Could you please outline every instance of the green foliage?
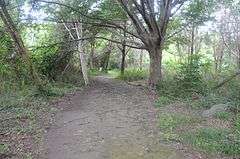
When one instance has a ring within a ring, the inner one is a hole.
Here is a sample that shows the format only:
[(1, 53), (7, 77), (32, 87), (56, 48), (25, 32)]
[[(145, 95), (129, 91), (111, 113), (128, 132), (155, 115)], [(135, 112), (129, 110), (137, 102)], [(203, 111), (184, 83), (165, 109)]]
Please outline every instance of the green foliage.
[(238, 78), (235, 79), (229, 82), (223, 87), (218, 90), (217, 89), (217, 93), (221, 95), (223, 98), (226, 97), (228, 101), (231, 105), (231, 110), (235, 112), (240, 112), (240, 90), (239, 92), (240, 88), (240, 79)]
[[(92, 70), (88, 70), (90, 71), (88, 72), (90, 76), (96, 76), (105, 74), (105, 73), (97, 69), (90, 69)], [(109, 70), (108, 73), (111, 72), (113, 72), (113, 70)]]
[(171, 97), (165, 96), (160, 96), (156, 102), (156, 106), (158, 107), (162, 107), (170, 104), (174, 101)]
[(134, 81), (146, 79), (148, 74), (146, 70), (132, 69), (129, 69), (125, 70), (125, 71), (123, 75), (122, 76), (121, 74), (117, 77), (122, 80), (131, 82)]
[(184, 135), (183, 136), (183, 140), (188, 143), (207, 152), (217, 153), (220, 152), (224, 154), (231, 155), (239, 155), (240, 153), (240, 143), (239, 136), (236, 134), (235, 134), (228, 130), (223, 129), (205, 128), (201, 128), (195, 132), (187, 133)]
[(219, 112), (214, 115), (216, 119), (217, 118), (222, 120), (226, 120), (231, 119), (229, 118), (233, 115), (231, 113), (227, 112)]
[(215, 93), (209, 93), (197, 100), (191, 100), (191, 99), (187, 101), (192, 108), (197, 108), (197, 109), (201, 108), (208, 109), (212, 106), (220, 103), (222, 104), (226, 104), (228, 103), (228, 99), (225, 97), (219, 95)]
[(123, 22), (125, 20), (126, 22), (127, 18), (126, 13), (124, 11), (119, 4), (119, 3), (114, 2), (111, 0), (104, 0), (102, 4), (101, 2), (100, 9), (101, 10), (100, 15), (98, 12), (98, 16), (100, 16), (100, 18), (105, 19), (107, 18), (107, 20), (112, 20), (117, 18), (120, 22), (120, 18)]
[[(204, 80), (203, 77), (203, 71), (208, 65), (208, 63), (204, 63), (201, 59), (201, 56), (197, 55), (195, 55), (191, 57), (186, 61), (183, 63), (178, 64), (180, 65), (173, 65), (173, 70), (174, 70), (173, 74), (172, 72), (168, 73), (168, 76), (161, 80), (157, 87), (158, 91), (161, 96), (167, 96), (171, 98), (172, 99), (181, 99), (192, 98), (193, 95), (197, 95), (200, 96), (204, 95), (208, 93), (208, 89), (207, 84)], [(169, 65), (168, 63), (168, 67), (171, 67), (170, 63)]]
[(7, 34), (3, 33), (3, 28), (0, 27), (0, 34), (1, 32), (0, 41), (0, 81), (3, 80), (11, 80), (16, 77), (14, 70), (16, 70), (20, 63), (16, 62), (17, 60), (17, 58), (14, 52), (13, 46), (12, 42), (10, 38)]
[(179, 91), (184, 91), (181, 93), (188, 93), (192, 94), (193, 93), (204, 94), (206, 90), (205, 91), (206, 86), (202, 78), (202, 74), (201, 69), (204, 65), (201, 60), (201, 56), (197, 55), (192, 55), (194, 56), (189, 57), (189, 60), (181, 65), (177, 74), (176, 80), (178, 87)]
[(200, 25), (209, 20), (212, 19), (211, 14), (214, 10), (215, 4), (214, 0), (193, 0), (192, 3), (191, 3), (187, 6), (183, 12), (183, 15), (186, 19), (188, 21), (195, 25)]
[(58, 56), (57, 51), (58, 48), (56, 47), (52, 48), (46, 48), (38, 49), (34, 52), (33, 56), (33, 60), (35, 65), (37, 68), (42, 74), (50, 79), (51, 78), (53, 78), (54, 74), (56, 61)]
[(179, 132), (176, 130), (179, 128), (181, 128), (185, 126), (188, 126), (197, 122), (199, 122), (200, 121), (196, 118), (190, 117), (192, 116), (183, 115), (175, 113), (170, 113), (172, 114), (160, 114), (159, 117), (159, 123), (160, 131), (162, 132), (164, 139), (169, 140), (178, 140), (180, 139)]
[(236, 131), (240, 138), (240, 115), (239, 113), (236, 117), (234, 124), (235, 128)]
[(9, 146), (8, 145), (4, 143), (0, 143), (0, 156), (2, 154), (6, 154), (9, 150)]
[(172, 131), (178, 127), (180, 127), (184, 125), (186, 125), (193, 122), (194, 120), (194, 118), (184, 115), (176, 114), (161, 114), (160, 117), (159, 121), (159, 125), (162, 130), (167, 130)]
[(108, 72), (108, 76), (109, 74), (111, 77), (118, 78), (119, 74), (120, 74), (120, 70), (118, 69), (111, 69), (113, 70), (108, 70), (107, 74)]

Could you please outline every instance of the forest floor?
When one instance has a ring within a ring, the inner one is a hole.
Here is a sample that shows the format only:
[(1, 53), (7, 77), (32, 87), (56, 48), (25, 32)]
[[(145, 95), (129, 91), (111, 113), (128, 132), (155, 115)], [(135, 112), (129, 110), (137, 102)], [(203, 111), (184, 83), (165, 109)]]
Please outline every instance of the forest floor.
[(167, 144), (161, 141), (160, 133), (158, 125), (158, 117), (159, 113), (158, 109), (154, 107), (154, 96), (148, 91), (142, 88), (126, 84), (127, 83), (105, 76), (98, 76), (93, 80), (92, 84), (83, 91), (76, 92), (74, 95), (67, 100), (60, 101), (56, 106), (60, 111), (56, 114), (55, 121), (56, 119), (55, 125), (48, 130), (45, 141), (46, 148), (44, 158), (51, 159), (192, 159), (205, 158), (197, 152), (185, 149), (179, 144)]

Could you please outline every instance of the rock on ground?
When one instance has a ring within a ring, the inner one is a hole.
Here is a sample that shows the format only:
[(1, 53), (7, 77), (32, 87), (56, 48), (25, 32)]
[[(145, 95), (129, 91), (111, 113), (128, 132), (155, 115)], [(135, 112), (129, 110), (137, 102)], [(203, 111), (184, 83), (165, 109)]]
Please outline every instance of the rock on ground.
[(223, 112), (227, 110), (229, 106), (226, 104), (218, 104), (214, 105), (209, 109), (202, 112), (202, 116), (205, 117), (213, 117), (216, 113)]

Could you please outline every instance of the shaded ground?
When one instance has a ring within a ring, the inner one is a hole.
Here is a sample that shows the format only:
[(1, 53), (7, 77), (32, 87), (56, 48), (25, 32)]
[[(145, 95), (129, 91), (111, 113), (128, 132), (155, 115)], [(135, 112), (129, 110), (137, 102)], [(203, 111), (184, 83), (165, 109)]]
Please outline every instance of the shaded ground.
[(46, 139), (46, 144), (48, 149), (45, 158), (52, 159), (174, 159), (199, 158), (191, 154), (181, 152), (159, 143), (158, 131), (159, 132), (156, 124), (157, 114), (153, 106), (151, 98), (145, 90), (124, 83), (110, 78), (98, 76), (94, 81), (92, 85), (81, 92), (77, 92), (69, 101), (60, 102), (58, 106), (63, 110), (56, 116), (56, 125), (49, 130)]

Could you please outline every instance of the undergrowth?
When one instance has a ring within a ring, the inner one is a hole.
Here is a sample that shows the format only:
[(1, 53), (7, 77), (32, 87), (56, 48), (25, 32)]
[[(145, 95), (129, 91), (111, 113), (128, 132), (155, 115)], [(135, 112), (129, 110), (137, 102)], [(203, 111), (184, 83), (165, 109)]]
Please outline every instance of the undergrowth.
[[(174, 66), (174, 72), (166, 73), (164, 79), (159, 82), (157, 89), (159, 96), (159, 98), (156, 105), (160, 107), (173, 106), (177, 107), (179, 102), (186, 106), (186, 108), (196, 112), (202, 112), (203, 110), (210, 109), (212, 106), (220, 104), (225, 104), (229, 106), (229, 112), (225, 111), (217, 113), (211, 118), (231, 123), (231, 126), (224, 128), (205, 127), (204, 123), (210, 119), (204, 119), (199, 113), (198, 117), (205, 121), (200, 128), (191, 128), (184, 129), (186, 125), (190, 125), (197, 126), (198, 124), (188, 116), (184, 116), (175, 113), (169, 114), (160, 114), (159, 117), (160, 130), (163, 134), (164, 138), (171, 140), (177, 140), (190, 145), (205, 152), (229, 155), (234, 156), (240, 156), (240, 117), (239, 113), (240, 109), (240, 79), (238, 78), (233, 79), (218, 89), (211, 89), (221, 81), (232, 74), (221, 73), (223, 78), (211, 78), (210, 74), (205, 73), (209, 72), (208, 64), (202, 62), (200, 57), (192, 57), (192, 62), (187, 61), (183, 63)], [(179, 128), (183, 128), (180, 132)]]
[(240, 134), (236, 133), (231, 130), (226, 129), (206, 128), (200, 128), (195, 132), (187, 133), (183, 135), (183, 141), (187, 143), (192, 145), (197, 148), (199, 148), (209, 153), (222, 153), (228, 155), (239, 155), (240, 153), (240, 143), (239, 136)]
[(51, 114), (55, 112), (55, 109), (52, 108), (49, 103), (51, 100), (62, 96), (68, 92), (72, 91), (78, 88), (70, 84), (62, 83), (48, 83), (46, 86), (49, 93), (42, 94), (39, 90), (32, 86), (16, 83), (5, 82), (1, 82), (0, 103), (0, 117), (1, 115), (0, 124), (0, 156), (5, 156), (21, 158), (36, 158), (36, 151), (32, 151), (36, 146), (41, 144), (42, 136), (44, 129), (48, 125), (51, 120)]
[(121, 79), (122, 80), (130, 82), (134, 81), (143, 80), (147, 78), (148, 74), (146, 70), (132, 69), (126, 69), (124, 73), (125, 74), (119, 74), (117, 78)]
[(163, 113), (165, 114), (160, 114), (159, 119), (159, 124), (160, 130), (163, 134), (164, 141), (165, 140), (180, 140), (180, 135), (181, 135), (178, 130), (178, 133), (176, 130), (182, 127), (188, 126), (189, 127), (195, 123), (201, 122), (200, 121), (199, 119), (192, 116), (188, 116), (176, 113)]

